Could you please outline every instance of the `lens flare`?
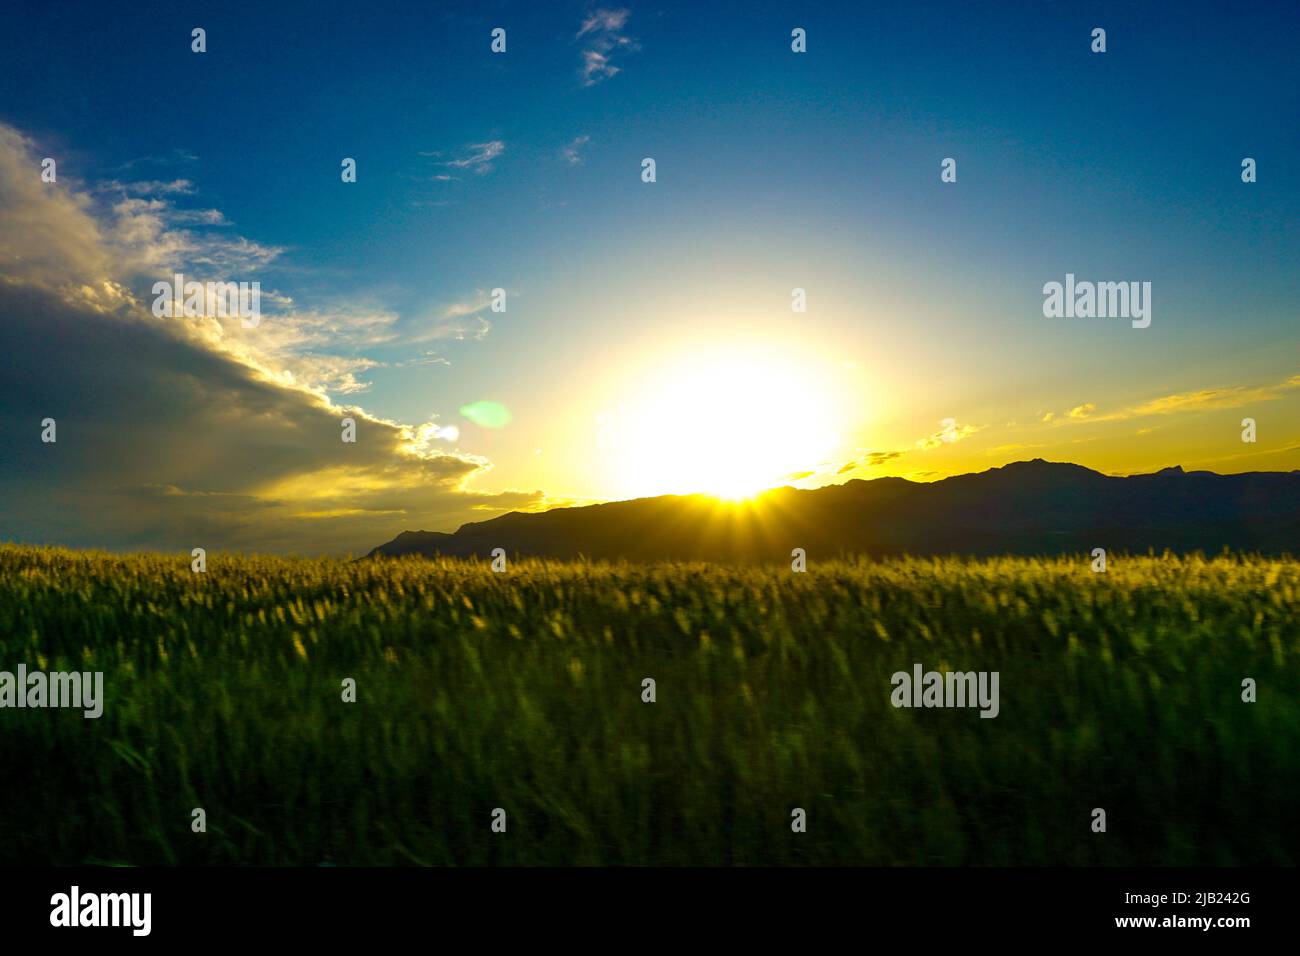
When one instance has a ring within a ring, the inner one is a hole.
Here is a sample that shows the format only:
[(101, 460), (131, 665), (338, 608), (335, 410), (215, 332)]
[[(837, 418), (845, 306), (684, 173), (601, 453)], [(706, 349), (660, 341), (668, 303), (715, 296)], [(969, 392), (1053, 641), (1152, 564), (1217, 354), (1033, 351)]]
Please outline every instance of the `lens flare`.
[(458, 412), (465, 418), (474, 424), (484, 428), (495, 429), (502, 428), (512, 420), (512, 415), (504, 405), (493, 401), (479, 401), (462, 406)]

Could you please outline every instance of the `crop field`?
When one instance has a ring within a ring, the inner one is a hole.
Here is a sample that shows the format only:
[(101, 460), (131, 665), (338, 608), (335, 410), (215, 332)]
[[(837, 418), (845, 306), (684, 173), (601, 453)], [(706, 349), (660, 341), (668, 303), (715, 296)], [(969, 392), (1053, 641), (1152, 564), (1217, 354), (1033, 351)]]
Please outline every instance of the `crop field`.
[[(815, 561), (801, 574), (788, 568), (513, 561), (502, 574), (479, 562), (409, 559), (354, 561), (209, 555), (205, 574), (192, 572), (188, 555), (119, 555), (0, 545), (0, 670), (103, 672), (103, 716), (87, 719), (80, 708), (0, 708), (0, 864), (537, 865), (1232, 865), (1300, 863), (1300, 562), (1237, 557), (1111, 557), (1107, 573), (1092, 573), (1088, 557), (1050, 559)], [(997, 717), (973, 707), (894, 707), (892, 674), (924, 670), (999, 673)], [(1094, 809), (1105, 810), (1105, 832), (1094, 830)], [(195, 833), (193, 811), (201, 807), (207, 828)], [(1245, 680), (1255, 681), (1255, 701), (1242, 700)], [(805, 832), (792, 827), (795, 809), (804, 810)]]

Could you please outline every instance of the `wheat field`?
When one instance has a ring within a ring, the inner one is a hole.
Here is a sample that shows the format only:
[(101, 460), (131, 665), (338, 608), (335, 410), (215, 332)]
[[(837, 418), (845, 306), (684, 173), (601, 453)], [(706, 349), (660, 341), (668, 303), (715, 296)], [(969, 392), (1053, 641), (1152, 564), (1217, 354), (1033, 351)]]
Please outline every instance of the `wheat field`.
[[(815, 560), (802, 575), (787, 568), (518, 561), (496, 574), (487, 563), (418, 559), (362, 561), (209, 555), (206, 573), (192, 572), (189, 555), (131, 555), (0, 545), (0, 669), (104, 672), (104, 715), (86, 720), (78, 710), (0, 708), (0, 863), (356, 865), (1232, 865), (1300, 863), (1300, 654), (1296, 614), (1300, 561), (1240, 557), (1112, 556), (1107, 573), (1093, 574), (1088, 558)], [(1000, 672), (1000, 713), (992, 720), (971, 709), (903, 709), (890, 705), (892, 673), (925, 669)], [(1107, 832), (1092, 832), (1093, 809), (1106, 810)], [(806, 832), (791, 831), (795, 808), (806, 811)], [(1257, 701), (1242, 701), (1244, 679), (1257, 682)], [(193, 809), (205, 811), (206, 832), (192, 831)], [(505, 810), (506, 832), (491, 829), (494, 809)], [(643, 701), (643, 679), (655, 680), (655, 702)], [(344, 680), (355, 680), (356, 702), (343, 701)]]

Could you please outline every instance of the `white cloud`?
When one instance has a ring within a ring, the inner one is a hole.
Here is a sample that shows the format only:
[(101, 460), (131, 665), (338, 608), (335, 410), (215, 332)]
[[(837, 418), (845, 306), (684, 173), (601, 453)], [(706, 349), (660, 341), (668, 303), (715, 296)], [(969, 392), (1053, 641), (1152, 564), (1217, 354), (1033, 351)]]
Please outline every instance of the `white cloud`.
[(586, 135), (582, 135), (575, 138), (561, 150), (561, 156), (569, 163), (573, 165), (579, 165), (584, 161), (581, 152), (582, 148), (590, 141), (590, 136)]
[(465, 169), (480, 175), (488, 173), (492, 170), (492, 163), (505, 152), (506, 144), (500, 140), (492, 140), (487, 142), (475, 144), (470, 144), (464, 149), (469, 152), (460, 158), (448, 161), (441, 165), (458, 169)]
[(590, 33), (615, 33), (621, 30), (626, 23), (630, 15), (630, 9), (615, 10), (599, 9), (588, 15), (577, 35), (580, 38)]
[(584, 41), (581, 56), (580, 78), (584, 86), (592, 86), (618, 74), (622, 69), (611, 63), (611, 58), (615, 53), (635, 51), (638, 47), (636, 41), (622, 32), (630, 16), (630, 9), (611, 10), (602, 8), (588, 14), (575, 38)]
[(945, 418), (940, 423), (941, 427), (938, 431), (917, 441), (917, 447), (923, 450), (933, 450), (947, 444), (953, 444), (983, 429), (986, 426), (959, 425), (954, 418)]
[(593, 49), (583, 50), (583, 65), (581, 73), (584, 85), (589, 86), (616, 75), (620, 72), (620, 68), (610, 64), (607, 55)]
[(161, 181), (157, 180), (124, 182), (116, 180), (107, 181), (99, 187), (103, 190), (114, 190), (140, 196), (161, 194), (162, 195), (187, 195), (194, 192), (194, 185), (190, 179), (176, 179), (169, 181)]

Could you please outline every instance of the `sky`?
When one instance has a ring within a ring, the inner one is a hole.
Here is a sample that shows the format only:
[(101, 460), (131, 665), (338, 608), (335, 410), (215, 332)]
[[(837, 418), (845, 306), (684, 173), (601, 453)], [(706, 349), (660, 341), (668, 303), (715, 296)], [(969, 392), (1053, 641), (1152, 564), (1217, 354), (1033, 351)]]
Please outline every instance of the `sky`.
[[(448, 530), (504, 512), (696, 490), (736, 498), (777, 483), (807, 487), (890, 475), (925, 481), (1039, 457), (1127, 475), (1175, 465), (1226, 472), (1300, 469), (1300, 125), (1296, 4), (1136, 4), (646, 3), (176, 3), (7, 5), (0, 26), (0, 538), (95, 547), (361, 553), (406, 529)], [(178, 272), (198, 281), (258, 281), (263, 316), (253, 329), (230, 317), (153, 315), (153, 284)], [(1044, 315), (1044, 286), (1077, 281), (1150, 283), (1150, 322)], [(357, 422), (355, 444), (340, 441), (342, 418)], [(1106, 52), (1092, 52), (1094, 28), (1106, 30)], [(57, 441), (41, 441), (45, 418), (57, 422)], [(806, 53), (791, 50), (794, 29), (806, 31)], [(491, 50), (493, 29), (505, 29), (505, 52)]]

